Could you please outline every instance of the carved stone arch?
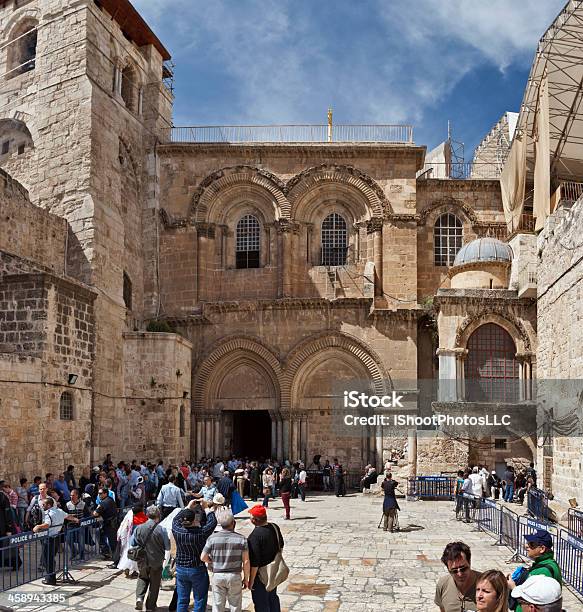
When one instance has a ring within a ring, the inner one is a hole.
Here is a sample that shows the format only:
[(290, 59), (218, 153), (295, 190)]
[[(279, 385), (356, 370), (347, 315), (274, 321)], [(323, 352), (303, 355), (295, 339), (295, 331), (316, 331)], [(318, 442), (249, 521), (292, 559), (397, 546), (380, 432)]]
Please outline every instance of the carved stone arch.
[(200, 365), (196, 371), (194, 378), (195, 382), (193, 402), (194, 410), (200, 412), (204, 411), (209, 400), (208, 394), (212, 387), (213, 381), (217, 379), (217, 375), (221, 364), (226, 360), (240, 359), (242, 355), (260, 364), (269, 376), (277, 395), (281, 394), (281, 384), (282, 370), (280, 362), (275, 354), (266, 346), (257, 339), (244, 336), (224, 338), (211, 348), (200, 361)]
[(375, 180), (363, 172), (351, 166), (332, 164), (326, 163), (306, 169), (289, 180), (286, 185), (286, 191), (291, 208), (291, 219), (297, 219), (299, 207), (306, 195), (314, 189), (326, 184), (337, 184), (349, 186), (362, 194), (366, 200), (370, 213), (370, 217), (386, 218), (393, 213), (392, 208), (382, 189)]
[(458, 213), (463, 217), (462, 221), (472, 225), (479, 221), (474, 210), (463, 201), (449, 197), (445, 197), (434, 202), (420, 212), (418, 220), (418, 225), (425, 225), (429, 218), (437, 219), (437, 217), (444, 213), (450, 212), (455, 214)]
[(309, 358), (318, 353), (333, 348), (343, 351), (355, 357), (361, 362), (368, 373), (375, 394), (381, 395), (386, 394), (389, 377), (379, 356), (363, 342), (356, 338), (347, 334), (336, 332), (322, 332), (299, 343), (291, 350), (286, 359), (285, 367), (282, 378), (281, 399), (281, 412), (289, 412), (292, 406), (293, 388), (296, 377), (301, 367)]
[(40, 8), (30, 5), (24, 8), (15, 10), (7, 20), (2, 32), (2, 40), (7, 41), (10, 39), (14, 30), (20, 27), (22, 22), (29, 21), (36, 21), (38, 25), (40, 18)]
[(530, 354), (533, 350), (533, 345), (526, 329), (520, 320), (509, 313), (501, 314), (486, 310), (476, 314), (465, 318), (460, 325), (456, 333), (455, 344), (455, 348), (459, 348), (466, 349), (470, 337), (478, 328), (487, 323), (493, 323), (499, 326), (508, 332), (515, 344), (516, 348), (517, 354)]
[(290, 205), (284, 193), (284, 183), (275, 175), (265, 170), (250, 166), (243, 165), (223, 168), (211, 174), (204, 178), (194, 192), (189, 216), (193, 222), (209, 222), (211, 210), (215, 201), (224, 190), (237, 186), (252, 186), (259, 187), (270, 195), (274, 205), (276, 219), (283, 217), (289, 218), (290, 210)]

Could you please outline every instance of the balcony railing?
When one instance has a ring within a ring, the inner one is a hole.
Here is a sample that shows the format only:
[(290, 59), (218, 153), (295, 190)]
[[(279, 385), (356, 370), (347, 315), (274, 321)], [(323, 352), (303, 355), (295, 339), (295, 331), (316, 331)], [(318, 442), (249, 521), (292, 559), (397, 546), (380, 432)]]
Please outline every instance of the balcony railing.
[(583, 196), (583, 182), (563, 181), (558, 186), (551, 198), (553, 200), (552, 207), (553, 210), (561, 207), (568, 208), (572, 207), (577, 200)]
[(479, 163), (465, 162), (463, 163), (427, 162), (424, 168), (419, 173), (417, 178), (422, 179), (428, 179), (432, 178), (443, 179), (486, 179), (491, 180), (500, 178), (500, 168), (498, 164), (492, 163)]
[(328, 142), (337, 143), (351, 142), (360, 143), (413, 143), (413, 127), (409, 125), (325, 125), (281, 125), (259, 126), (206, 126), (176, 127), (168, 128), (165, 135), (167, 141), (173, 143), (301, 143), (305, 142), (316, 143), (324, 143)]

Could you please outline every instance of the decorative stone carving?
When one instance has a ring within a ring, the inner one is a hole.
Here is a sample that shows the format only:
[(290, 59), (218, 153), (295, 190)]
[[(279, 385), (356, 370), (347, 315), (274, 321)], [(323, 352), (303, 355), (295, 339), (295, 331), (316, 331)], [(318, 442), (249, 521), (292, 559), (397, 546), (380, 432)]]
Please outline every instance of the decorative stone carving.
[(478, 223), (478, 219), (473, 209), (465, 203), (454, 198), (446, 197), (435, 202), (420, 212), (418, 220), (418, 225), (425, 225), (428, 216), (434, 212), (452, 212), (452, 208), (456, 208), (461, 211), (464, 215), (472, 224), (472, 225)]
[[(474, 314), (466, 316), (458, 328), (455, 339), (455, 343), (456, 347), (461, 347), (463, 343), (467, 341), (466, 332), (471, 325), (479, 326), (481, 319), (484, 323), (491, 322), (487, 320), (490, 315), (495, 315), (504, 321), (508, 322), (517, 331), (524, 346), (525, 352), (530, 353), (532, 349), (529, 336), (524, 326), (520, 320), (509, 311), (507, 305), (492, 303), (488, 307), (480, 310)], [(510, 334), (515, 336), (516, 341), (516, 334)]]

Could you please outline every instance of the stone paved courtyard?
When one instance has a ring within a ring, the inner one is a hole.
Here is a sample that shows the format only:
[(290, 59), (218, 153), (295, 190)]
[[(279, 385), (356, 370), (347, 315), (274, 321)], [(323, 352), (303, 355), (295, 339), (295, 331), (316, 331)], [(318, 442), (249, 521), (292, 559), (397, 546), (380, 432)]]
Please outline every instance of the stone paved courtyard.
[[(340, 500), (332, 496), (309, 497), (307, 502), (292, 500), (292, 521), (282, 521), (282, 506), (279, 501), (273, 502), (270, 517), (280, 525), (286, 541), (285, 558), (291, 569), (290, 580), (280, 589), (282, 610), (305, 611), (434, 611), (433, 598), (436, 579), (444, 573), (439, 558), (446, 543), (455, 539), (462, 539), (471, 546), (474, 567), (479, 570), (498, 568), (506, 573), (516, 566), (505, 563), (512, 556), (508, 548), (495, 546), (491, 537), (455, 520), (452, 502), (401, 502), (400, 533), (386, 533), (377, 527), (381, 512), (381, 498), (353, 494)], [(101, 610), (125, 612), (134, 609), (135, 581), (124, 578), (121, 572), (105, 569), (106, 562), (95, 561), (82, 570), (72, 572), (80, 584), (66, 588), (71, 594), (68, 605), (22, 606), (14, 609), (51, 611), (74, 610)], [(564, 588), (564, 608), (570, 612), (583, 609), (583, 603), (571, 592)], [(166, 610), (172, 595), (171, 591), (162, 591), (158, 600), (159, 610)], [(40, 583), (33, 583), (18, 590), (44, 592)], [(251, 525), (245, 520), (239, 520), (238, 531), (248, 533)], [(247, 593), (244, 602), (244, 610), (254, 610)], [(8, 596), (4, 592), (0, 601), (6, 605)]]

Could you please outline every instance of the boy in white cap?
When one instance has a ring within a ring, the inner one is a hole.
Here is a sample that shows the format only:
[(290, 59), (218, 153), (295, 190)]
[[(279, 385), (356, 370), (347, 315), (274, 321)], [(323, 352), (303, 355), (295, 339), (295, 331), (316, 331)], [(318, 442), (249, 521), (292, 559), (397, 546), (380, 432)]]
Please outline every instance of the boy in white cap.
[(524, 583), (514, 588), (511, 593), (512, 597), (518, 600), (519, 605), (516, 609), (525, 612), (561, 612), (562, 607), (561, 584), (556, 580), (544, 575), (532, 575)]

